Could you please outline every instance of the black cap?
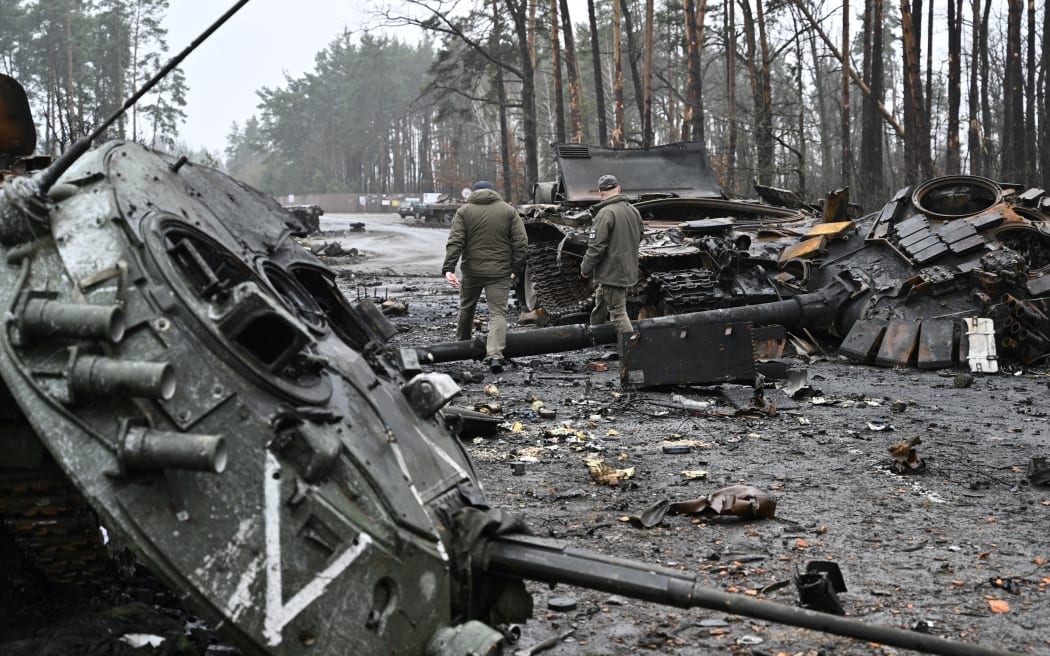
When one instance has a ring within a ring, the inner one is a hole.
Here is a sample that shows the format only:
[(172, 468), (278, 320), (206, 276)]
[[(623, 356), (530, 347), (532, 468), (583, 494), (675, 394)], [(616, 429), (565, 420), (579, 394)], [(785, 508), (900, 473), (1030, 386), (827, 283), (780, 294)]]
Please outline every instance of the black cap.
[(472, 188), (472, 191), (477, 191), (483, 189), (495, 190), (493, 183), (485, 180), (481, 180), (476, 182), (475, 182)]
[(598, 189), (601, 191), (607, 191), (620, 186), (620, 185), (616, 177), (612, 175), (602, 175), (598, 181)]

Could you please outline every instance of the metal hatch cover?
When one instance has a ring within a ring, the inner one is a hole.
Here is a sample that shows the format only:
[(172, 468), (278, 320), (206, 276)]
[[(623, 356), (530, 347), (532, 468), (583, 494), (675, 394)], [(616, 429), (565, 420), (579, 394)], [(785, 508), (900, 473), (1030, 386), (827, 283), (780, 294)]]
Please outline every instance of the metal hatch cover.
[(611, 174), (617, 177), (625, 194), (633, 199), (654, 195), (670, 195), (683, 198), (724, 198), (712, 169), (704, 145), (696, 142), (682, 142), (648, 148), (628, 149), (616, 149), (578, 144), (554, 144), (553, 148), (565, 200), (570, 203), (588, 203), (600, 200), (597, 188), (597, 179), (602, 175)]

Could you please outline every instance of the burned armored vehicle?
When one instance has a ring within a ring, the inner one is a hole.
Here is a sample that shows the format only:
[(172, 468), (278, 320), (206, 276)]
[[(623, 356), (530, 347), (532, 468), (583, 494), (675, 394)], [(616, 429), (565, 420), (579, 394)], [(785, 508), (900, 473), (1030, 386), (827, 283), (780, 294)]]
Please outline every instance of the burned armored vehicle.
[[(945, 367), (959, 364), (979, 371), (995, 371), (1000, 355), (1029, 364), (1050, 355), (1050, 320), (1046, 301), (1050, 293), (1050, 200), (1044, 189), (968, 176), (941, 177), (899, 191), (883, 208), (866, 215), (849, 203), (846, 190), (833, 191), (818, 208), (778, 189), (757, 188), (765, 202), (727, 200), (721, 195), (701, 144), (674, 144), (650, 149), (614, 150), (575, 145), (555, 146), (560, 180), (537, 187), (537, 203), (525, 208), (530, 239), (528, 268), (518, 291), (525, 310), (539, 311), (540, 318), (564, 324), (584, 317), (591, 303), (589, 282), (578, 275), (578, 261), (586, 249), (589, 206), (597, 201), (596, 178), (607, 171), (616, 174), (648, 226), (639, 252), (643, 279), (630, 291), (629, 306), (639, 320), (658, 315), (683, 315), (642, 321), (642, 329), (727, 321), (779, 324), (812, 332), (853, 360), (885, 366)], [(822, 293), (822, 307), (833, 297), (833, 308), (806, 316), (801, 303), (776, 306), (788, 299), (804, 299), (835, 286), (838, 291)], [(511, 337), (509, 356), (516, 339), (527, 340), (535, 353), (542, 336)], [(589, 337), (581, 341), (615, 341), (615, 334)]]
[[(14, 542), (26, 563), (52, 582), (66, 584), (94, 584), (110, 580), (129, 569), (130, 561), (120, 548), (106, 538), (91, 507), (62, 472), (30, 424), (6, 383), (0, 382), (0, 446), (5, 454), (0, 467), (0, 537)], [(11, 77), (0, 74), (0, 188), (15, 178), (43, 168), (51, 158), (33, 155), (36, 143), (36, 132), (26, 94), (20, 83)]]
[[(527, 268), (517, 294), (522, 310), (541, 311), (544, 321), (567, 322), (589, 310), (592, 291), (589, 283), (578, 275), (579, 263), (586, 249), (591, 206), (598, 202), (597, 178), (609, 172), (620, 180), (624, 193), (641, 213), (646, 229), (640, 249), (641, 280), (629, 293), (629, 309), (639, 316), (679, 313), (776, 300), (779, 294), (766, 278), (778, 269), (774, 244), (784, 237), (801, 234), (821, 218), (820, 210), (801, 202), (785, 202), (780, 205), (757, 201), (730, 200), (722, 193), (702, 143), (678, 143), (642, 149), (613, 149), (577, 144), (560, 144), (553, 146), (559, 180), (536, 185), (533, 204), (523, 207), (529, 241)], [(848, 204), (836, 195), (831, 217), (844, 216)], [(784, 201), (787, 194), (773, 196)]]

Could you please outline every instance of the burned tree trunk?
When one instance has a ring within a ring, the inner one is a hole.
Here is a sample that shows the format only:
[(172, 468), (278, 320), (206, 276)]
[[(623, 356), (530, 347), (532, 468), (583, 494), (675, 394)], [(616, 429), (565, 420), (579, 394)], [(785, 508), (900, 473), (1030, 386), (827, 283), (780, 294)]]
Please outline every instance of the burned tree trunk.
[(645, 11), (645, 21), (643, 78), (642, 147), (652, 147), (654, 135), (652, 120), (652, 90), (653, 56), (653, 40), (654, 0), (646, 0)]
[(1019, 181), (1025, 173), (1024, 102), (1023, 76), (1021, 57), (1021, 38), (1022, 0), (1008, 0), (1007, 53), (1004, 74), (1003, 136), (1001, 155), (1001, 176), (1006, 180), (1012, 182)]
[(903, 100), (905, 140), (905, 176), (908, 183), (913, 184), (924, 178), (932, 177), (932, 165), (929, 148), (929, 133), (926, 115), (923, 110), (925, 106), (919, 67), (920, 56), (919, 35), (921, 31), (921, 0), (913, 0), (914, 4), (909, 4), (909, 0), (901, 0), (901, 11), (903, 38), (904, 92)]
[(635, 103), (640, 118), (644, 110), (643, 99), (641, 91), (642, 87), (642, 81), (638, 66), (638, 62), (643, 55), (637, 45), (637, 37), (634, 29), (632, 16), (628, 0), (620, 0), (624, 24), (624, 29), (627, 39), (628, 63), (632, 77)]
[(624, 147), (625, 130), (623, 86), (622, 53), (621, 41), (622, 31), (621, 6), (619, 1), (613, 0), (613, 84), (614, 106), (614, 126), (611, 141), (612, 148), (620, 148)]
[(850, 125), (850, 104), (849, 81), (850, 58), (848, 54), (850, 50), (849, 18), (850, 10), (849, 0), (843, 0), (842, 48), (843, 56), (842, 62), (841, 85), (841, 110), (840, 121), (841, 143), (841, 186), (849, 187), (851, 183), (852, 159)]
[(598, 128), (598, 141), (603, 146), (608, 143), (608, 136), (603, 77), (601, 63), (601, 54), (599, 45), (597, 25), (595, 11), (594, 0), (588, 0), (588, 15), (591, 39), (591, 52), (595, 90), (595, 99)]
[(980, 18), (980, 0), (971, 0), (972, 16), (970, 70), (968, 100), (969, 121), (968, 134), (968, 153), (970, 161), (970, 174), (980, 176), (984, 175), (983, 131), (981, 122), (978, 115), (979, 109), (979, 96), (978, 55), (980, 48), (979, 30)]
[(945, 171), (946, 175), (957, 175), (960, 171), (959, 117), (961, 98), (961, 60), (962, 22), (961, 18), (962, 0), (948, 0), (947, 18), (948, 27), (948, 109)]
[(735, 0), (724, 0), (725, 23), (726, 63), (727, 108), (726, 180), (725, 185), (731, 194), (736, 192), (736, 154), (737, 142), (736, 109), (736, 58), (737, 52), (735, 26)]
[(554, 88), (555, 138), (558, 143), (564, 143), (566, 139), (566, 132), (563, 91), (561, 71), (561, 53), (559, 39), (559, 33), (558, 0), (550, 0), (549, 6), (551, 23), (550, 28), (551, 53), (552, 61), (552, 84)]
[(578, 143), (583, 143), (583, 126), (581, 106), (580, 77), (572, 23), (569, 12), (567, 0), (560, 0), (566, 67), (570, 98), (570, 113), (572, 124), (572, 131), (571, 142)]
[(859, 160), (859, 177), (866, 182), (860, 188), (858, 197), (865, 206), (878, 201), (883, 195), (883, 131), (876, 103), (882, 103), (884, 83), (883, 74), (883, 0), (866, 0), (864, 16), (864, 45), (863, 78), (871, 93), (864, 95), (862, 107), (862, 121), (861, 152)]

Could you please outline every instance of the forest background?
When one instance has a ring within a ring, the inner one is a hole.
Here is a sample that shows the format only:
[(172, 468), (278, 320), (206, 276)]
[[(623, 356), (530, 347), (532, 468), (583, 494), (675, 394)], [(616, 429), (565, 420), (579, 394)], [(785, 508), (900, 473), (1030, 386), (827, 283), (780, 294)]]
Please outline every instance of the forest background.
[[(408, 194), (455, 191), (480, 178), (493, 179), (510, 201), (526, 201), (535, 182), (554, 178), (549, 144), (573, 142), (627, 148), (685, 141), (704, 141), (726, 194), (748, 196), (753, 182), (793, 189), (809, 199), (835, 187), (852, 186), (854, 199), (870, 209), (907, 184), (938, 175), (971, 174), (1032, 185), (1050, 177), (1050, 23), (1045, 3), (1027, 0), (699, 0), (586, 0), (586, 16), (570, 14), (568, 0), (402, 0), (372, 9), (373, 29), (344, 33), (319, 49), (313, 70), (258, 91), (257, 114), (231, 126), (224, 152), (190, 154), (274, 195), (319, 193)], [(29, 93), (40, 132), (38, 151), (56, 154), (100, 122), (170, 57), (162, 23), (168, 0), (0, 0), (0, 71), (20, 80)], [(166, 151), (185, 151), (178, 138), (188, 84), (194, 83), (176, 71), (103, 136), (135, 140)]]

